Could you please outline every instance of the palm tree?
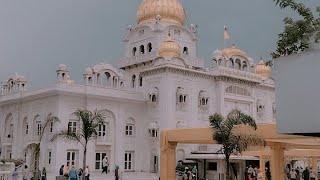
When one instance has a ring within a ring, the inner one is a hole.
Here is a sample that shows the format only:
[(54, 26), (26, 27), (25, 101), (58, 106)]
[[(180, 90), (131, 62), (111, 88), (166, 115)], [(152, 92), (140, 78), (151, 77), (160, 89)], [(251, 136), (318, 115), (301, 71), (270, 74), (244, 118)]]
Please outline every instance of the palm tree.
[(91, 140), (95, 140), (97, 137), (97, 130), (99, 126), (99, 125), (104, 124), (104, 116), (96, 110), (94, 111), (84, 110), (78, 109), (75, 113), (75, 114), (80, 122), (81, 126), (80, 131), (74, 132), (70, 129), (62, 130), (54, 135), (53, 136), (51, 140), (52, 141), (56, 140), (57, 138), (61, 138), (70, 141), (74, 141), (80, 143), (83, 147), (83, 168), (84, 170), (86, 166), (87, 146), (89, 141)]
[(47, 128), (49, 124), (60, 121), (58, 117), (53, 116), (49, 116), (46, 120), (46, 121), (41, 129), (40, 133), (39, 134), (39, 140), (35, 142), (33, 142), (27, 145), (26, 149), (25, 147), (25, 152), (31, 153), (33, 157), (32, 160), (33, 168), (33, 177), (36, 177), (36, 175), (38, 172), (38, 168), (39, 164), (38, 164), (40, 156), (41, 147), (41, 143), (43, 139)]
[(237, 155), (242, 153), (243, 151), (247, 150), (248, 146), (266, 146), (266, 141), (260, 137), (256, 135), (247, 133), (240, 132), (235, 129), (238, 125), (247, 125), (255, 130), (258, 129), (254, 119), (238, 110), (233, 110), (228, 114), (226, 118), (219, 114), (215, 114), (209, 117), (211, 127), (214, 129), (213, 138), (216, 142), (222, 145), (220, 152), (225, 155), (226, 169), (226, 176), (228, 180), (232, 180), (234, 178), (229, 174), (232, 174), (230, 163), (230, 156), (233, 154)]

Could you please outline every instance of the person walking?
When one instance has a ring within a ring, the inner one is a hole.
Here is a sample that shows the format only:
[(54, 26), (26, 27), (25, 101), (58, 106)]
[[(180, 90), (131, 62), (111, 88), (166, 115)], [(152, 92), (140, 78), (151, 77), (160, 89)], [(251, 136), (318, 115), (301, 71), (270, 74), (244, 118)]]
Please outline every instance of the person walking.
[(84, 176), (85, 176), (85, 180), (90, 180), (90, 172), (88, 164), (85, 169)]
[(78, 173), (79, 180), (82, 180), (83, 178), (83, 169), (81, 168), (79, 168)]
[(118, 175), (120, 174), (119, 170), (119, 166), (117, 165), (116, 164), (115, 173), (115, 180), (119, 180), (120, 176)]
[(102, 173), (106, 172), (107, 175), (108, 173), (108, 167), (109, 161), (108, 163), (108, 158), (106, 155), (103, 160), (103, 168)]
[(63, 171), (64, 173), (64, 165), (62, 165), (59, 170), (59, 175), (62, 176), (64, 175)]
[(290, 180), (296, 180), (296, 173), (293, 168), (292, 170), (291, 168), (290, 175)]
[(47, 178), (47, 173), (45, 168), (44, 166), (41, 172), (41, 180), (46, 180), (47, 179), (46, 176)]
[(316, 176), (315, 171), (314, 173), (312, 167), (310, 167), (310, 171), (309, 176), (310, 180), (315, 180), (316, 178)]
[(68, 180), (69, 178), (69, 167), (67, 166), (65, 166), (63, 170), (63, 175), (65, 180)]
[(263, 180), (264, 177), (262, 171), (261, 173), (260, 169), (257, 169), (257, 180)]
[(72, 165), (71, 169), (69, 171), (69, 176), (70, 180), (77, 180), (78, 176), (78, 171), (76, 170), (74, 165)]
[(308, 167), (305, 167), (307, 168), (303, 171), (302, 176), (303, 180), (309, 180), (310, 173)]
[(301, 180), (301, 178), (300, 174), (299, 169), (294, 170), (296, 171), (296, 180)]
[(17, 168), (14, 168), (13, 172), (12, 173), (12, 180), (18, 180), (18, 175)]

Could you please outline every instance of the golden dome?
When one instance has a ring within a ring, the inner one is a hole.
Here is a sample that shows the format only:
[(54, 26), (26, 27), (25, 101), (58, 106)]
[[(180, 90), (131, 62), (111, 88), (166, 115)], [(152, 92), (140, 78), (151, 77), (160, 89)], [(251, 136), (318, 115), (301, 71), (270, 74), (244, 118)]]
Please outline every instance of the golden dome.
[(265, 64), (265, 63), (262, 59), (256, 66), (256, 74), (257, 74), (265, 78), (267, 78), (271, 76), (271, 68)]
[(225, 48), (221, 50), (222, 54), (223, 55), (228, 57), (236, 55), (237, 56), (241, 56), (247, 59), (248, 59), (248, 57), (245, 52), (238, 48), (234, 45), (230, 48)]
[(138, 24), (142, 24), (146, 23), (153, 22), (156, 20), (156, 16), (160, 15), (161, 17), (161, 21), (166, 22), (173, 23), (179, 25), (183, 25), (185, 20), (184, 10), (179, 0), (143, 0), (139, 7), (139, 8), (137, 12), (137, 22)]
[(159, 55), (162, 57), (179, 57), (180, 55), (180, 48), (178, 44), (173, 40), (172, 39), (169, 35), (164, 42), (160, 45), (159, 51)]

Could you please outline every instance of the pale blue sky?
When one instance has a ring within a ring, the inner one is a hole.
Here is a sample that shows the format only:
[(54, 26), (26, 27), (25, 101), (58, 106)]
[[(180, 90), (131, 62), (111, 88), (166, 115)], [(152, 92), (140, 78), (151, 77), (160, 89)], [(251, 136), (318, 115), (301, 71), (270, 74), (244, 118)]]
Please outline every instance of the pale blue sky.
[[(141, 0), (56, 0), (52, 1), (34, 0), (17, 1), (13, 0), (0, 0), (0, 80), (6, 80), (12, 73), (17, 72), (26, 76), (30, 83), (29, 87), (34, 88), (53, 83), (55, 79), (55, 70), (58, 64), (65, 63), (71, 70), (72, 77), (80, 83), (82, 74), (85, 68), (100, 62), (107, 62), (116, 66), (123, 51), (122, 39), (129, 24), (135, 25), (136, 11)], [(211, 52), (216, 49), (223, 47), (223, 26), (227, 25), (231, 39), (228, 44), (235, 42), (237, 46), (244, 50), (256, 60), (262, 55), (267, 58), (275, 47), (278, 33), (283, 29), (283, 17), (293, 14), (291, 12), (280, 10), (272, 0), (181, 0), (186, 11), (188, 22), (198, 25), (199, 44), (198, 49), (199, 57), (203, 59), (208, 63)], [(300, 0), (305, 2), (311, 7), (319, 4), (319, 0)]]

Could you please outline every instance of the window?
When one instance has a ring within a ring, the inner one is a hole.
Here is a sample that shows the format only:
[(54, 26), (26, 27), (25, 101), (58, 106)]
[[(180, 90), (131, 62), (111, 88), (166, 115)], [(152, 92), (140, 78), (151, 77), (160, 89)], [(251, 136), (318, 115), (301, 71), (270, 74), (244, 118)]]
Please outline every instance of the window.
[(226, 93), (235, 94), (243, 96), (251, 96), (249, 91), (246, 89), (242, 87), (234, 86), (230, 86), (228, 87), (227, 87), (225, 91)]
[(137, 48), (135, 46), (132, 51), (132, 55), (135, 56), (136, 56)]
[(51, 165), (52, 157), (52, 150), (48, 150), (48, 165)]
[(27, 122), (25, 126), (25, 130), (26, 136), (29, 132), (29, 126)]
[(129, 124), (127, 124), (126, 127), (126, 136), (133, 136), (133, 125)]
[(248, 62), (244, 61), (242, 63), (243, 65), (242, 70), (248, 71), (247, 70), (248, 68), (247, 63)]
[(158, 137), (158, 130), (156, 129), (149, 129), (149, 136), (153, 138), (154, 138)]
[(99, 124), (98, 129), (98, 136), (100, 137), (104, 137), (106, 134), (106, 125), (104, 124)]
[(185, 47), (183, 49), (183, 54), (188, 55), (189, 53), (188, 49), (189, 48)]
[(147, 47), (147, 51), (150, 52), (152, 51), (152, 44), (150, 43), (148, 43)]
[(176, 35), (180, 35), (180, 30), (174, 29), (174, 34)]
[(235, 64), (235, 69), (241, 70), (241, 63), (240, 59), (236, 59)]
[(75, 121), (69, 121), (68, 126), (68, 132), (71, 133), (76, 133), (77, 131), (77, 122)]
[(76, 151), (67, 151), (67, 163), (66, 164), (67, 166), (74, 165), (76, 160)]
[(141, 76), (139, 78), (139, 85), (141, 88), (143, 80)]
[(50, 124), (50, 133), (54, 132), (53, 131), (53, 121), (51, 121)]
[(234, 63), (232, 58), (230, 58), (229, 61), (229, 68), (234, 68)]
[(140, 36), (144, 34), (144, 30), (140, 30), (139, 33)]
[(125, 152), (125, 168), (124, 166), (125, 171), (132, 171), (133, 169), (133, 160), (134, 152)]
[(140, 48), (140, 54), (144, 54), (145, 52), (144, 45), (141, 45)]
[(152, 102), (157, 102), (157, 98), (156, 95), (152, 95)]
[(208, 170), (215, 171), (217, 171), (217, 163), (215, 162), (209, 162), (208, 165)]
[(97, 170), (101, 170), (103, 165), (103, 158), (108, 154), (104, 152), (105, 153), (99, 152), (97, 152), (95, 158), (95, 169)]
[(134, 74), (132, 77), (132, 88), (135, 88), (135, 84), (136, 76)]
[(36, 122), (37, 130), (37, 135), (41, 135), (42, 127), (42, 126), (41, 122)]

